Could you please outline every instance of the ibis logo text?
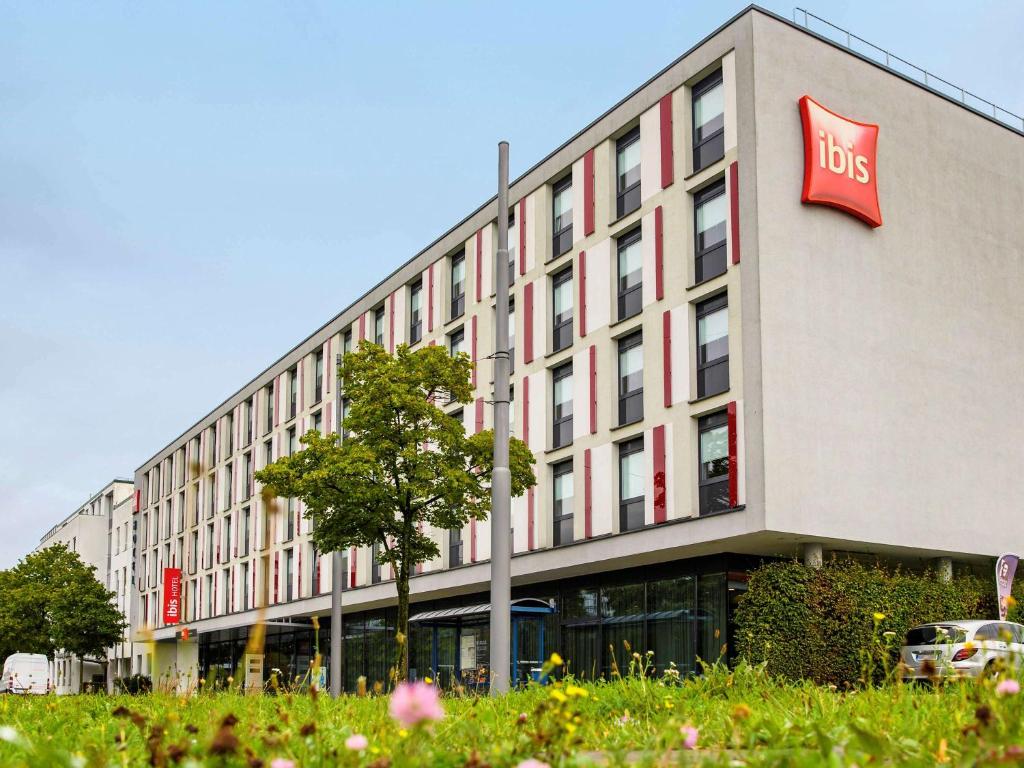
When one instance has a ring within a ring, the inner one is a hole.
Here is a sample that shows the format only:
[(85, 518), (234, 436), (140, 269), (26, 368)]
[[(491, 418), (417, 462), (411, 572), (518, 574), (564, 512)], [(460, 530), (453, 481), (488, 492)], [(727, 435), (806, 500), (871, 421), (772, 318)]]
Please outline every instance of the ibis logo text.
[(827, 205), (854, 215), (873, 227), (881, 226), (882, 222), (877, 193), (877, 148), (878, 126), (854, 121), (834, 113), (807, 96), (803, 96), (799, 101), (804, 136), (805, 160), (802, 202)]

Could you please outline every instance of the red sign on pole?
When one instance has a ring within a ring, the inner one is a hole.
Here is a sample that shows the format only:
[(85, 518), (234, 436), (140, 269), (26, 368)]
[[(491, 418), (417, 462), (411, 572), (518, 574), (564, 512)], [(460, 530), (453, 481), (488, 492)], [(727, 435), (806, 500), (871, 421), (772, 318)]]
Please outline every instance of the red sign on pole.
[(181, 595), (181, 570), (177, 568), (165, 568), (163, 583), (163, 624), (168, 625), (177, 624), (180, 619)]

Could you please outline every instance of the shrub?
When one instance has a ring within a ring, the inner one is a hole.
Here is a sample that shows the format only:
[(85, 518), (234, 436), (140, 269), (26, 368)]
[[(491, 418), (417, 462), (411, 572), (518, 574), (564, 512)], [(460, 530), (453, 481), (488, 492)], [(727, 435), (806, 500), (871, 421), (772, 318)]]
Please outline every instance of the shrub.
[(139, 674), (133, 674), (128, 676), (116, 678), (114, 682), (114, 693), (120, 693), (137, 694), (148, 693), (152, 691), (152, 682), (150, 676)]
[[(997, 616), (994, 580), (962, 575), (944, 583), (932, 573), (915, 574), (881, 565), (866, 566), (851, 560), (831, 560), (818, 570), (795, 562), (777, 562), (764, 565), (751, 573), (748, 590), (735, 613), (737, 653), (752, 663), (766, 663), (768, 672), (792, 679), (809, 679), (818, 683), (851, 686), (877, 674), (885, 664), (895, 662), (894, 656), (908, 628), (932, 621), (992, 618)], [(892, 649), (887, 654), (878, 640), (886, 632), (896, 633), (885, 637)]]

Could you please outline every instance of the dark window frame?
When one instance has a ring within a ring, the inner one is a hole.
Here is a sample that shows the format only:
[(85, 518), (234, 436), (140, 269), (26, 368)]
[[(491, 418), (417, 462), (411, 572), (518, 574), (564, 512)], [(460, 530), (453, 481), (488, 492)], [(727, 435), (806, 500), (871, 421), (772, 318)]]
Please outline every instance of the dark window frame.
[[(567, 475), (572, 475), (574, 470), (572, 457), (552, 466), (552, 507), (553, 511), (552, 524), (552, 537), (553, 546), (561, 546), (574, 543), (574, 512), (563, 513), (561, 506), (563, 502), (555, 496), (558, 478)], [(571, 508), (575, 507), (575, 483), (574, 481), (573, 503)]]
[(563, 225), (560, 229), (556, 229), (555, 212), (554, 207), (555, 201), (559, 195), (569, 189), (571, 195), (572, 181), (571, 172), (560, 180), (552, 185), (552, 258), (555, 258), (569, 251), (573, 243), (573, 233), (572, 216), (569, 216), (569, 223)]
[[(696, 340), (696, 359), (697, 397), (703, 398), (729, 391), (729, 337), (727, 324), (726, 343), (726, 355), (709, 360), (705, 359), (706, 347), (700, 344), (700, 325), (702, 320), (712, 314), (724, 309), (728, 320), (728, 293), (722, 293), (697, 304), (695, 316)], [(716, 387), (712, 382), (712, 376), (721, 378), (722, 382)], [(724, 372), (718, 369), (724, 368)]]
[[(699, 284), (725, 273), (727, 269), (728, 227), (725, 237), (721, 243), (710, 248), (702, 247), (701, 234), (698, 228), (698, 214), (700, 207), (719, 197), (725, 195), (725, 180), (723, 178), (694, 193), (693, 200), (694, 246), (695, 261), (694, 274), (695, 283)], [(713, 261), (713, 266), (709, 267), (705, 266), (708, 261)]]
[[(385, 330), (384, 307), (383, 305), (374, 310), (374, 343), (380, 346), (384, 346)], [(378, 325), (379, 327), (379, 335), (378, 332)]]
[[(567, 317), (560, 320), (556, 313), (554, 297), (560, 287), (566, 283), (573, 283), (573, 268), (571, 265), (552, 276), (552, 349), (554, 353), (573, 345), (573, 322), (575, 311), (575, 300)], [(572, 287), (570, 287), (570, 294), (572, 297)]]
[[(465, 265), (466, 261), (464, 251), (452, 255), (449, 272), (449, 279), (451, 288), (450, 311), (450, 321), (462, 316), (465, 311), (465, 299), (466, 277)], [(460, 263), (463, 267), (463, 275), (460, 287), (460, 292), (456, 295), (455, 270)]]
[[(622, 365), (623, 353), (643, 344), (643, 335), (641, 329), (618, 340), (617, 357), (617, 367), (618, 425), (620, 426), (641, 421), (644, 417), (643, 400), (644, 389), (643, 384), (636, 390), (623, 391), (623, 380)], [(641, 382), (643, 382), (643, 377), (641, 373)]]
[(619, 508), (619, 531), (624, 532), (643, 528), (645, 521), (645, 495), (623, 498), (623, 459), (645, 450), (644, 439), (642, 435), (619, 443), (619, 482), (618, 486)]
[[(518, 249), (518, 229), (515, 234), (515, 242), (513, 242), (513, 238), (509, 235), (509, 253), (510, 257), (508, 266), (509, 272), (509, 280), (508, 282), (510, 290), (513, 286), (515, 281), (517, 259), (519, 258)], [(510, 207), (507, 229), (511, 232), (512, 228), (516, 226), (516, 219), (514, 207)]]
[(448, 562), (449, 567), (455, 567), (463, 565), (463, 551), (462, 528), (452, 528), (448, 530), (448, 551), (449, 555)]
[[(642, 255), (642, 228), (638, 226), (616, 239), (616, 288), (618, 320), (621, 321), (640, 314), (643, 309), (643, 298), (642, 294), (643, 282)], [(622, 250), (639, 243), (641, 254), (640, 282), (630, 288), (623, 290), (620, 258)]]
[(619, 168), (619, 158), (627, 148), (640, 141), (640, 129), (639, 125), (616, 140), (615, 166), (616, 176), (616, 219), (621, 218), (638, 209), (641, 203), (641, 180), (639, 176), (633, 184), (620, 188), (622, 178)]
[(723, 126), (706, 137), (697, 138), (696, 106), (701, 97), (717, 86), (723, 84), (723, 73), (721, 67), (694, 85), (691, 89), (691, 138), (693, 146), (693, 173), (697, 172), (724, 158), (724, 107), (723, 110)]
[(291, 368), (288, 372), (289, 386), (289, 420), (296, 418), (298, 411), (298, 365)]
[(465, 340), (465, 326), (461, 326), (453, 331), (448, 335), (448, 349), (451, 356), (455, 356), (455, 342), (457, 338), (460, 345), (464, 344)]
[[(423, 309), (422, 292), (423, 288), (422, 279), (420, 279), (411, 284), (409, 290), (409, 344), (417, 344), (422, 338), (423, 316)], [(420, 297), (419, 317), (414, 319), (413, 300), (418, 294)]]
[[(701, 515), (728, 509), (729, 505), (728, 493), (731, 469), (727, 455), (725, 459), (726, 472), (724, 476), (718, 475), (708, 477), (703, 455), (701, 451), (702, 435), (713, 429), (728, 428), (728, 417), (727, 412), (723, 410), (701, 417), (698, 421), (698, 442), (697, 446), (699, 507), (698, 511)], [(726, 493), (722, 504), (722, 490)]]
[(314, 404), (322, 401), (323, 396), (324, 374), (324, 352), (321, 350), (314, 354)]
[(569, 398), (568, 403), (570, 407), (570, 411), (568, 415), (559, 416), (555, 409), (557, 405), (554, 401), (554, 389), (557, 382), (565, 378), (573, 376), (573, 364), (571, 360), (552, 369), (552, 449), (559, 448), (573, 444), (573, 397)]

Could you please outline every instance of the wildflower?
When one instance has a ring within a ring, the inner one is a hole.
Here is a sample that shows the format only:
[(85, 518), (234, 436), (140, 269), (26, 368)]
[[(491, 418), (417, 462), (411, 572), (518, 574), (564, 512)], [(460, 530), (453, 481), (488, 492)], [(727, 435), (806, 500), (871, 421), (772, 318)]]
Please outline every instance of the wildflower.
[(875, 612), (873, 615), (874, 621), (879, 622), (885, 620), (886, 616), (884, 613), (879, 612)]
[(751, 708), (745, 703), (739, 703), (732, 709), (732, 717), (736, 720), (744, 720), (750, 717), (752, 713)]
[(550, 657), (550, 663), (555, 666), (563, 666), (564, 662), (561, 656), (557, 652), (553, 652)]
[(1015, 679), (1004, 679), (996, 687), (996, 693), (1001, 696), (1014, 695), (1018, 694), (1021, 690), (1020, 685)]
[(528, 719), (528, 715), (524, 712), (519, 714), (517, 721), (517, 725), (525, 725)]
[(365, 750), (368, 746), (368, 741), (367, 737), (361, 734), (354, 734), (345, 739), (345, 744), (346, 748), (352, 751), (360, 751)]
[(988, 706), (982, 705), (975, 710), (975, 716), (978, 722), (982, 726), (987, 726), (991, 724), (993, 717), (992, 711)]
[(270, 768), (295, 768), (295, 762), (289, 759), (285, 758), (276, 758), (270, 762)]
[(630, 721), (630, 717), (628, 709), (626, 709), (623, 714), (619, 719), (620, 724), (625, 725)]
[(549, 764), (532, 758), (521, 762), (515, 768), (550, 768)]
[(890, 630), (888, 631), (883, 632), (883, 637), (885, 637), (891, 639), (896, 637), (897, 633), (893, 631)]
[(9, 726), (0, 726), (0, 741), (4, 741), (12, 743), (16, 743), (18, 739), (18, 734), (16, 730)]
[(589, 696), (589, 692), (587, 690), (577, 686), (571, 685), (566, 686), (566, 692), (570, 697), (574, 697), (585, 698)]
[(444, 713), (437, 690), (433, 686), (420, 682), (399, 684), (392, 695), (389, 706), (389, 715), (406, 728), (414, 726), (424, 721), (437, 721), (443, 719)]
[(424, 678), (424, 682), (429, 685), (433, 683), (433, 681), (431, 677), (427, 676)]
[(699, 732), (697, 728), (689, 725), (680, 727), (680, 731), (684, 738), (683, 744), (683, 748), (689, 750), (695, 749), (697, 745)]
[(550, 692), (550, 698), (554, 699), (561, 703), (565, 703), (569, 698), (560, 690), (556, 688)]
[(313, 735), (316, 730), (316, 725), (312, 721), (301, 726), (300, 731), (300, 735), (304, 736), (304, 737)]

